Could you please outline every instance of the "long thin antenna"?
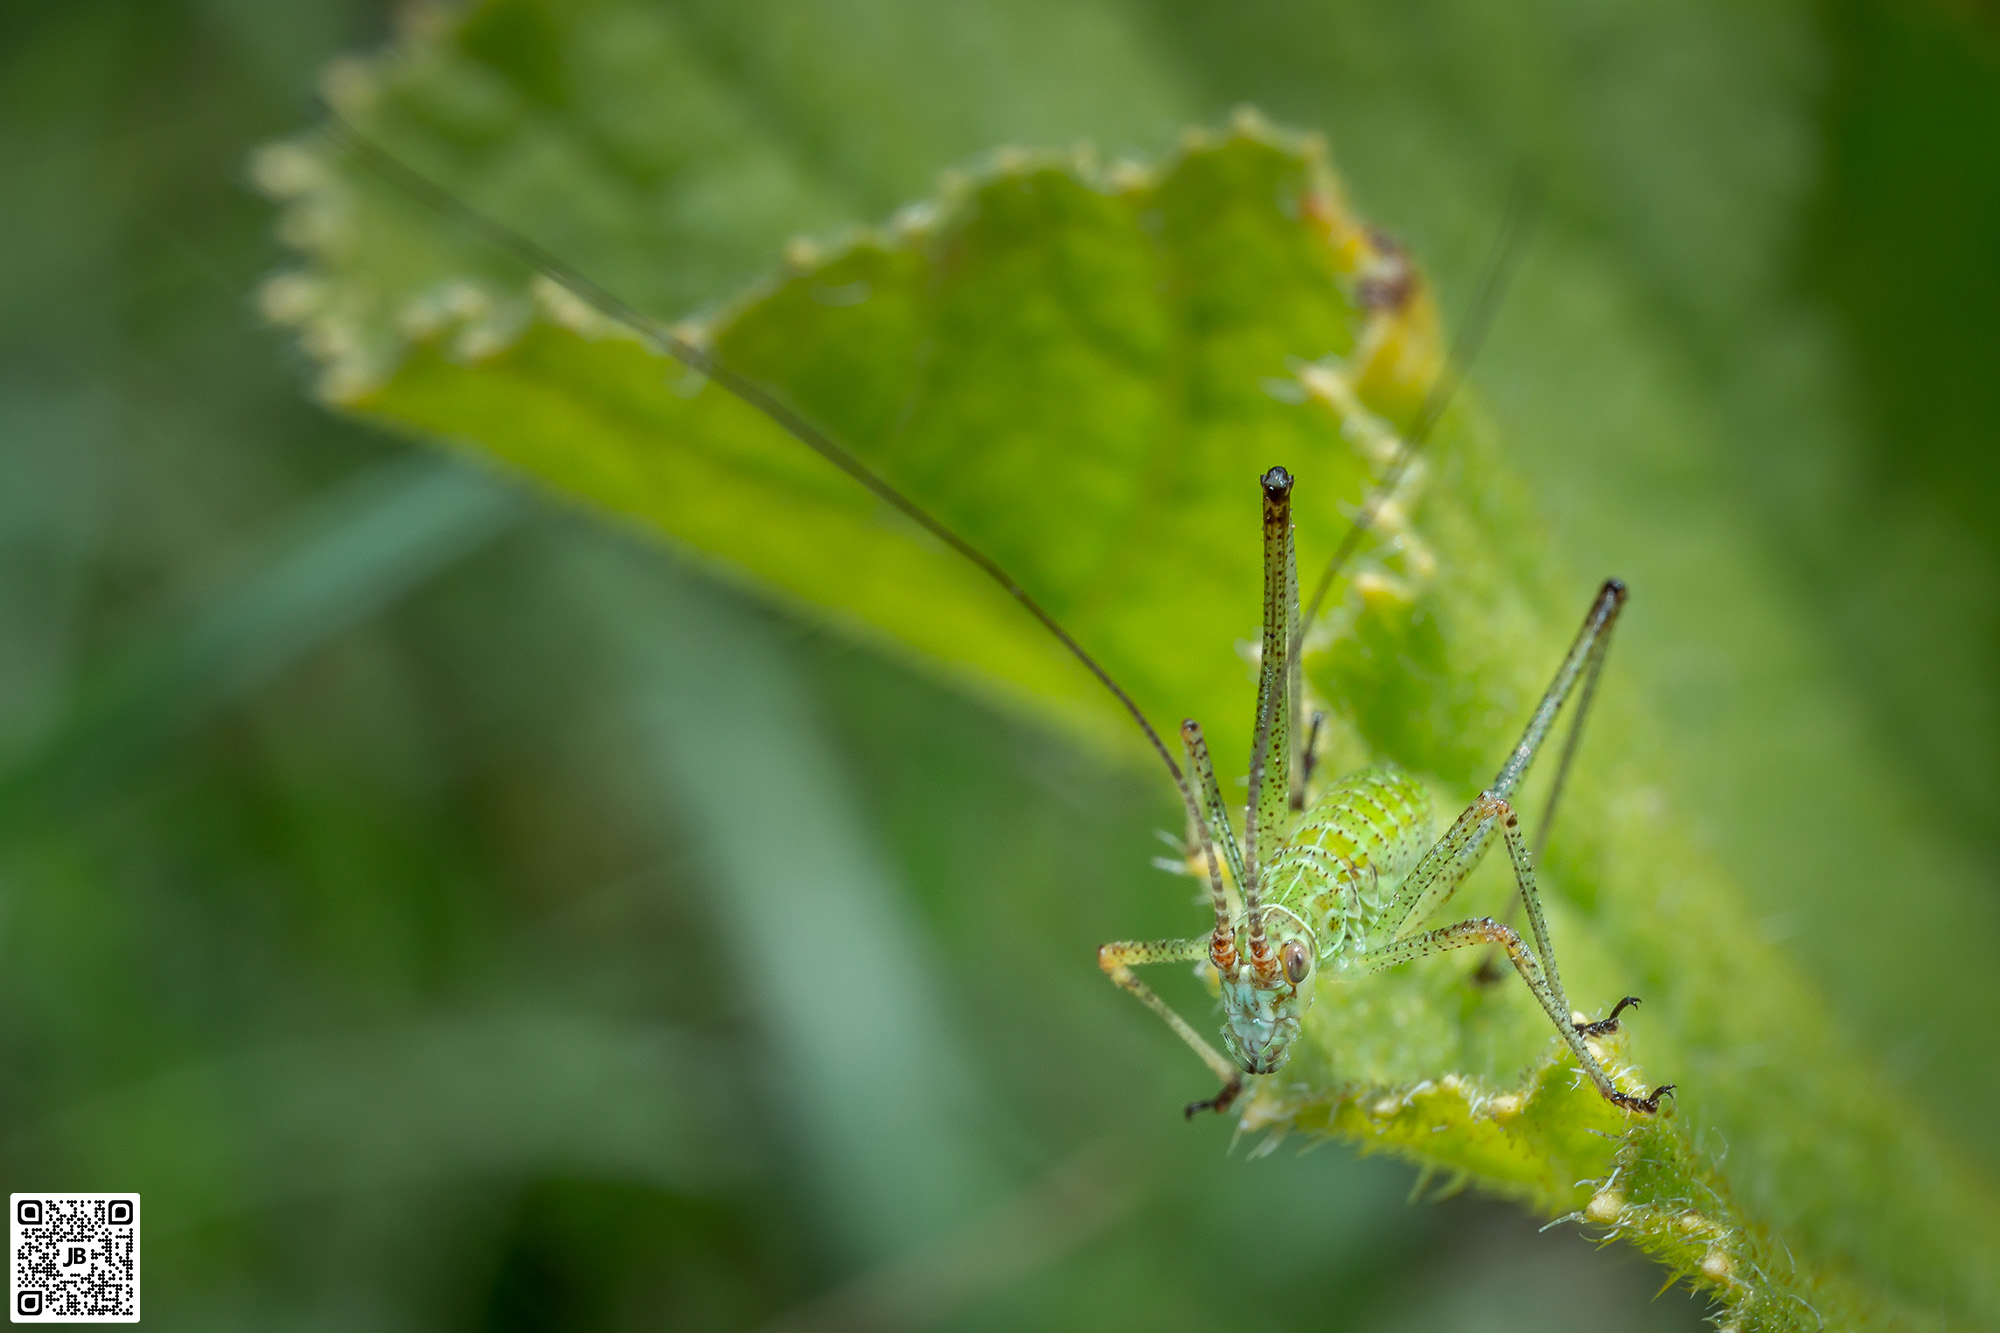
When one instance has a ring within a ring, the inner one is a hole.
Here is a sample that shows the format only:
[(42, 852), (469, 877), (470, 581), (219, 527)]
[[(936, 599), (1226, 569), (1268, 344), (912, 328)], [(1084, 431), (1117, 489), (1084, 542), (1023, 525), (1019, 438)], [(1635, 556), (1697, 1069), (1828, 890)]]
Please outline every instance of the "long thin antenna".
[(762, 384), (735, 371), (517, 231), (483, 213), (408, 166), (360, 132), (322, 99), (316, 99), (323, 133), (389, 183), (561, 285), (601, 313), (632, 330), (655, 349), (708, 378), (769, 419), (977, 567), (1019, 603), (1085, 667), (1133, 718), (1164, 764), (1198, 827), (1207, 827), (1181, 769), (1139, 706), (1112, 677), (1046, 610), (999, 565), (913, 501)]
[(1394, 458), (1357, 513), (1351, 527), (1322, 572), (1290, 645), (1290, 660), (1298, 660), (1308, 628), (1316, 620), (1331, 585), (1373, 525), (1377, 515), (1423, 448), (1454, 396), (1489, 332), (1492, 319), (1511, 280), (1540, 207), (1540, 181), (1524, 169), (1513, 182), (1499, 233), (1488, 256), (1451, 347), (1447, 362), (1431, 385)]

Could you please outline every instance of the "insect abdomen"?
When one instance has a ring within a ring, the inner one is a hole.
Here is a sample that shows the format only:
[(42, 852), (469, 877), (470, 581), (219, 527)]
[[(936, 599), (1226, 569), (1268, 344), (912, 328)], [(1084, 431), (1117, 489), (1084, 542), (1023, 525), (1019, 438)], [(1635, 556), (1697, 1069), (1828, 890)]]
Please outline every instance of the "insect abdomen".
[(1285, 849), (1272, 866), (1264, 901), (1297, 913), (1317, 934), (1320, 958), (1328, 958), (1364, 942), (1389, 893), (1416, 864), (1431, 844), (1432, 821), (1428, 793), (1414, 778), (1390, 764), (1350, 773), (1327, 790), (1295, 827)]

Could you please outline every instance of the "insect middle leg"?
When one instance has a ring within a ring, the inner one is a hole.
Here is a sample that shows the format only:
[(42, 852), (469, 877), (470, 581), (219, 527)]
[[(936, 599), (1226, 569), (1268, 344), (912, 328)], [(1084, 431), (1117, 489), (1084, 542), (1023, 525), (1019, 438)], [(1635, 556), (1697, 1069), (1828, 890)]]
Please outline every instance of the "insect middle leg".
[(1221, 1081), (1222, 1088), (1213, 1098), (1190, 1104), (1185, 1111), (1190, 1118), (1202, 1110), (1226, 1111), (1243, 1089), (1242, 1071), (1204, 1039), (1150, 987), (1133, 974), (1131, 967), (1160, 963), (1189, 962), (1209, 956), (1211, 939), (1205, 936), (1188, 939), (1114, 942), (1099, 947), (1098, 965), (1114, 983), (1131, 993), (1163, 1020), (1200, 1057)]

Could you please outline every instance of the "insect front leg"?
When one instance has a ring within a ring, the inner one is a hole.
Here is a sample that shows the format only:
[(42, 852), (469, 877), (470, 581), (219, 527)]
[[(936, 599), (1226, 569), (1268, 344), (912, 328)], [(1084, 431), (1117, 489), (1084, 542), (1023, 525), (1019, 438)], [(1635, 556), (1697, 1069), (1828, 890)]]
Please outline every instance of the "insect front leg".
[(1211, 942), (1209, 936), (1175, 940), (1114, 942), (1099, 947), (1098, 965), (1114, 983), (1132, 994), (1157, 1015), (1205, 1062), (1223, 1084), (1215, 1097), (1190, 1104), (1185, 1111), (1189, 1118), (1204, 1110), (1226, 1111), (1243, 1089), (1242, 1072), (1189, 1025), (1157, 993), (1130, 970), (1133, 966), (1192, 961), (1208, 956)]
[(1616, 1030), (1619, 1012), (1638, 1001), (1633, 996), (1621, 999), (1606, 1019), (1591, 1023), (1576, 1023), (1563, 989), (1526, 840), (1512, 805), (1489, 792), (1481, 795), (1411, 875), (1414, 880), (1433, 865), (1433, 883), (1418, 886), (1417, 900), (1435, 893), (1439, 902), (1448, 897), (1476, 864), (1496, 826), (1502, 830), (1536, 945), (1531, 949), (1516, 930), (1489, 917), (1473, 919), (1390, 942), (1368, 957), (1371, 972), (1458, 948), (1494, 943), (1502, 948), (1575, 1055), (1582, 1069), (1606, 1099), (1629, 1110), (1657, 1112), (1661, 1097), (1674, 1089), (1665, 1084), (1643, 1097), (1620, 1091), (1584, 1039)]

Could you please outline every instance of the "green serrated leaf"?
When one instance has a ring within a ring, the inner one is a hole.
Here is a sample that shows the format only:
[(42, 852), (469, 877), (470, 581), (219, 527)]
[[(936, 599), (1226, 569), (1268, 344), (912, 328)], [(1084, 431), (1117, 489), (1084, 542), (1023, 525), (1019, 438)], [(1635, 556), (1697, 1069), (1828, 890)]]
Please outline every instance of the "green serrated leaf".
[[(1370, 467), (1309, 408), (1293, 371), (1305, 358), (1355, 358), (1347, 375), (1366, 398), (1402, 406), (1429, 350), (1427, 303), (1365, 316), (1349, 294), (1365, 272), (1402, 262), (1376, 250), (1344, 212), (1318, 157), (1258, 132), (1193, 148), (1167, 172), (1111, 172), (1045, 156), (1009, 161), (883, 234), (865, 234), (827, 256), (800, 245), (786, 274), (696, 331), (735, 370), (769, 382), (898, 485), (1006, 568), (1075, 634), (1119, 660), (1119, 677), (1154, 716), (1236, 708), (1247, 672), (1229, 636), (1190, 642), (1169, 655), (1144, 650), (1163, 625), (1242, 624), (1257, 583), (1255, 471), (1243, 459), (1284, 460), (1314, 483), (1299, 499), (1305, 559), (1330, 552)], [(1129, 724), (1071, 658), (982, 575), (735, 399), (673, 366), (545, 281), (494, 295), (447, 274), (378, 320), (354, 320), (365, 278), (349, 279), (300, 313), (308, 346), (377, 349), (326, 360), (327, 395), (348, 409), (444, 437), (461, 437), (573, 494), (642, 520), (813, 606), (887, 634), (991, 688), (997, 683), (1129, 746)], [(1242, 771), (1248, 736), (1218, 737), (1220, 762)]]
[[(1252, 686), (1236, 641), (1251, 637), (1258, 607), (1257, 473), (1279, 461), (1296, 473), (1302, 570), (1325, 559), (1438, 363), (1430, 301), (1400, 255), (1351, 216), (1316, 147), (1244, 117), (1228, 134), (1196, 134), (1165, 164), (1101, 168), (1081, 154), (1001, 154), (880, 228), (793, 249), (776, 277), (687, 327), (728, 365), (767, 384), (1012, 572), (1158, 719), (1203, 718), (1227, 773), (1245, 768)], [(1614, 667), (1592, 727), (1590, 781), (1573, 788), (1546, 861), (1554, 935), (1570, 992), (1597, 1009), (1629, 991), (1646, 999), (1606, 1053), (1632, 1087), (1674, 1081), (1679, 1099), (1656, 1120), (1621, 1114), (1576, 1080), (1521, 986), (1475, 982), (1470, 958), (1435, 959), (1363, 985), (1324, 984), (1301, 1053), (1248, 1099), (1246, 1128), (1340, 1136), (1631, 1241), (1721, 1302), (1733, 1327), (1899, 1326), (1940, 1310), (1974, 1323), (2000, 1318), (2000, 1202), (1831, 1022), (1808, 984), (1769, 943), (1662, 783), (1664, 739)], [(297, 327), (341, 408), (489, 456), (700, 552), (733, 576), (1113, 745), (1135, 748), (1116, 706), (1004, 593), (745, 406), (667, 362), (563, 293), (433, 222), (321, 142), (267, 151), (259, 178), (289, 202), (288, 229), (309, 262), (267, 289), (266, 308)], [(1581, 615), (1595, 581), (1563, 567), (1492, 433), (1469, 406), (1448, 417), (1307, 662), (1344, 762), (1391, 757), (1461, 804), (1496, 770)], [(619, 7), (622, 42), (592, 24), (528, 24), (536, 9), (511, 4), (340, 75), (335, 100), (374, 133), (558, 249), (595, 238), (619, 279), (633, 272), (631, 237), (689, 246), (687, 198), (717, 172), (758, 170), (732, 143), (678, 145), (613, 112), (612, 90), (672, 64), (672, 30)], [(672, 258), (628, 292), (672, 315), (695, 297)], [(1499, 912), (1506, 886), (1485, 876), (1457, 904)]]

